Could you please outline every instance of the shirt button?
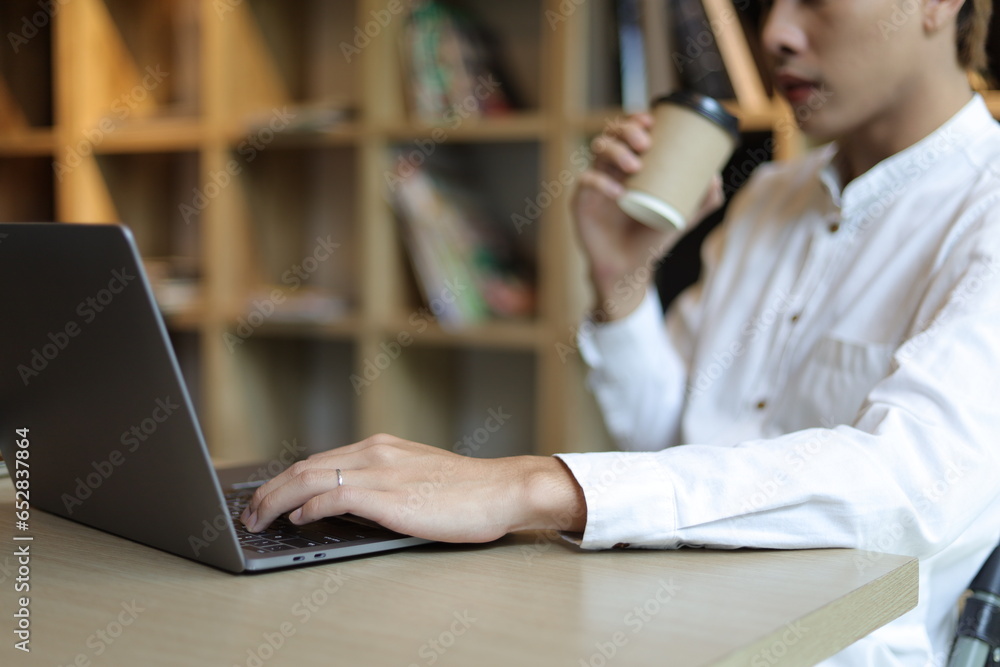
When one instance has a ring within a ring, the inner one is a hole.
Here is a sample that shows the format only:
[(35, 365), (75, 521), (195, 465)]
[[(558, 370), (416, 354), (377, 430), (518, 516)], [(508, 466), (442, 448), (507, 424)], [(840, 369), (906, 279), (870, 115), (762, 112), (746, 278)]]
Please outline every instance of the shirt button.
[(829, 231), (831, 234), (836, 233), (838, 232), (840, 228), (840, 224), (836, 222), (831, 222), (828, 227)]
[(761, 410), (765, 409), (767, 406), (767, 404), (766, 400), (760, 400), (756, 405), (756, 409)]

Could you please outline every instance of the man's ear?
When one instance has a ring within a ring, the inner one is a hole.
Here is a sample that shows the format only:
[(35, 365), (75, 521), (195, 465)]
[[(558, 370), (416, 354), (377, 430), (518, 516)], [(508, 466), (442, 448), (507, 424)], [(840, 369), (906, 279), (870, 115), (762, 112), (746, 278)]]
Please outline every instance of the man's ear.
[(971, 2), (974, 0), (923, 0), (923, 26), (925, 30), (930, 33), (940, 30), (941, 28), (957, 21), (957, 17), (963, 5), (967, 2)]

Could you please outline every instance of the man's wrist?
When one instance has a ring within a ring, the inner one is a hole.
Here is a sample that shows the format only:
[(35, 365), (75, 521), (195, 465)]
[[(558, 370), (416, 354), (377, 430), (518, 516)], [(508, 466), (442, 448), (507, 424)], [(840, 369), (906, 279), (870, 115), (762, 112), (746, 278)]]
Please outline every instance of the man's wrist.
[(558, 530), (582, 533), (586, 525), (587, 512), (585, 496), (582, 489), (566, 465), (556, 457), (525, 456), (520, 458), (523, 467), (518, 502), (524, 511), (511, 530)]
[(637, 310), (642, 304), (650, 288), (650, 284), (633, 282), (628, 282), (623, 279), (618, 285), (610, 289), (597, 289), (597, 302), (591, 311), (591, 318), (598, 323), (607, 323), (626, 318)]

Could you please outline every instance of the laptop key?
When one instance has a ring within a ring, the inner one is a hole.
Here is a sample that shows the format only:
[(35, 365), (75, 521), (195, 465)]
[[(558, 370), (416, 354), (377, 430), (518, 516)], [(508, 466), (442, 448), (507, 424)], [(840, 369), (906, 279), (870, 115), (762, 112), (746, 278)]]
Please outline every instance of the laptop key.
[(256, 553), (262, 554), (265, 553), (270, 553), (287, 550), (294, 548), (284, 545), (278, 545), (274, 546), (264, 546), (244, 547)]
[(294, 538), (281, 542), (286, 546), (290, 548), (300, 548), (307, 547), (320, 546), (322, 544), (305, 538)]
[(313, 531), (304, 531), (300, 534), (303, 538), (326, 544), (330, 544), (345, 541), (345, 538), (340, 538), (324, 533)]

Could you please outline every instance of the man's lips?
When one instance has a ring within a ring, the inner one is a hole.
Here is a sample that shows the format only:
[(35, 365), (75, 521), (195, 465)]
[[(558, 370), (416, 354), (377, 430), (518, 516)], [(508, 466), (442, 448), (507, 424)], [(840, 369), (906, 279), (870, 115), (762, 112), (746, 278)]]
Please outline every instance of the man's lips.
[(819, 86), (819, 82), (786, 72), (779, 72), (775, 78), (775, 82), (779, 89), (789, 102), (793, 104), (799, 104), (805, 102)]

